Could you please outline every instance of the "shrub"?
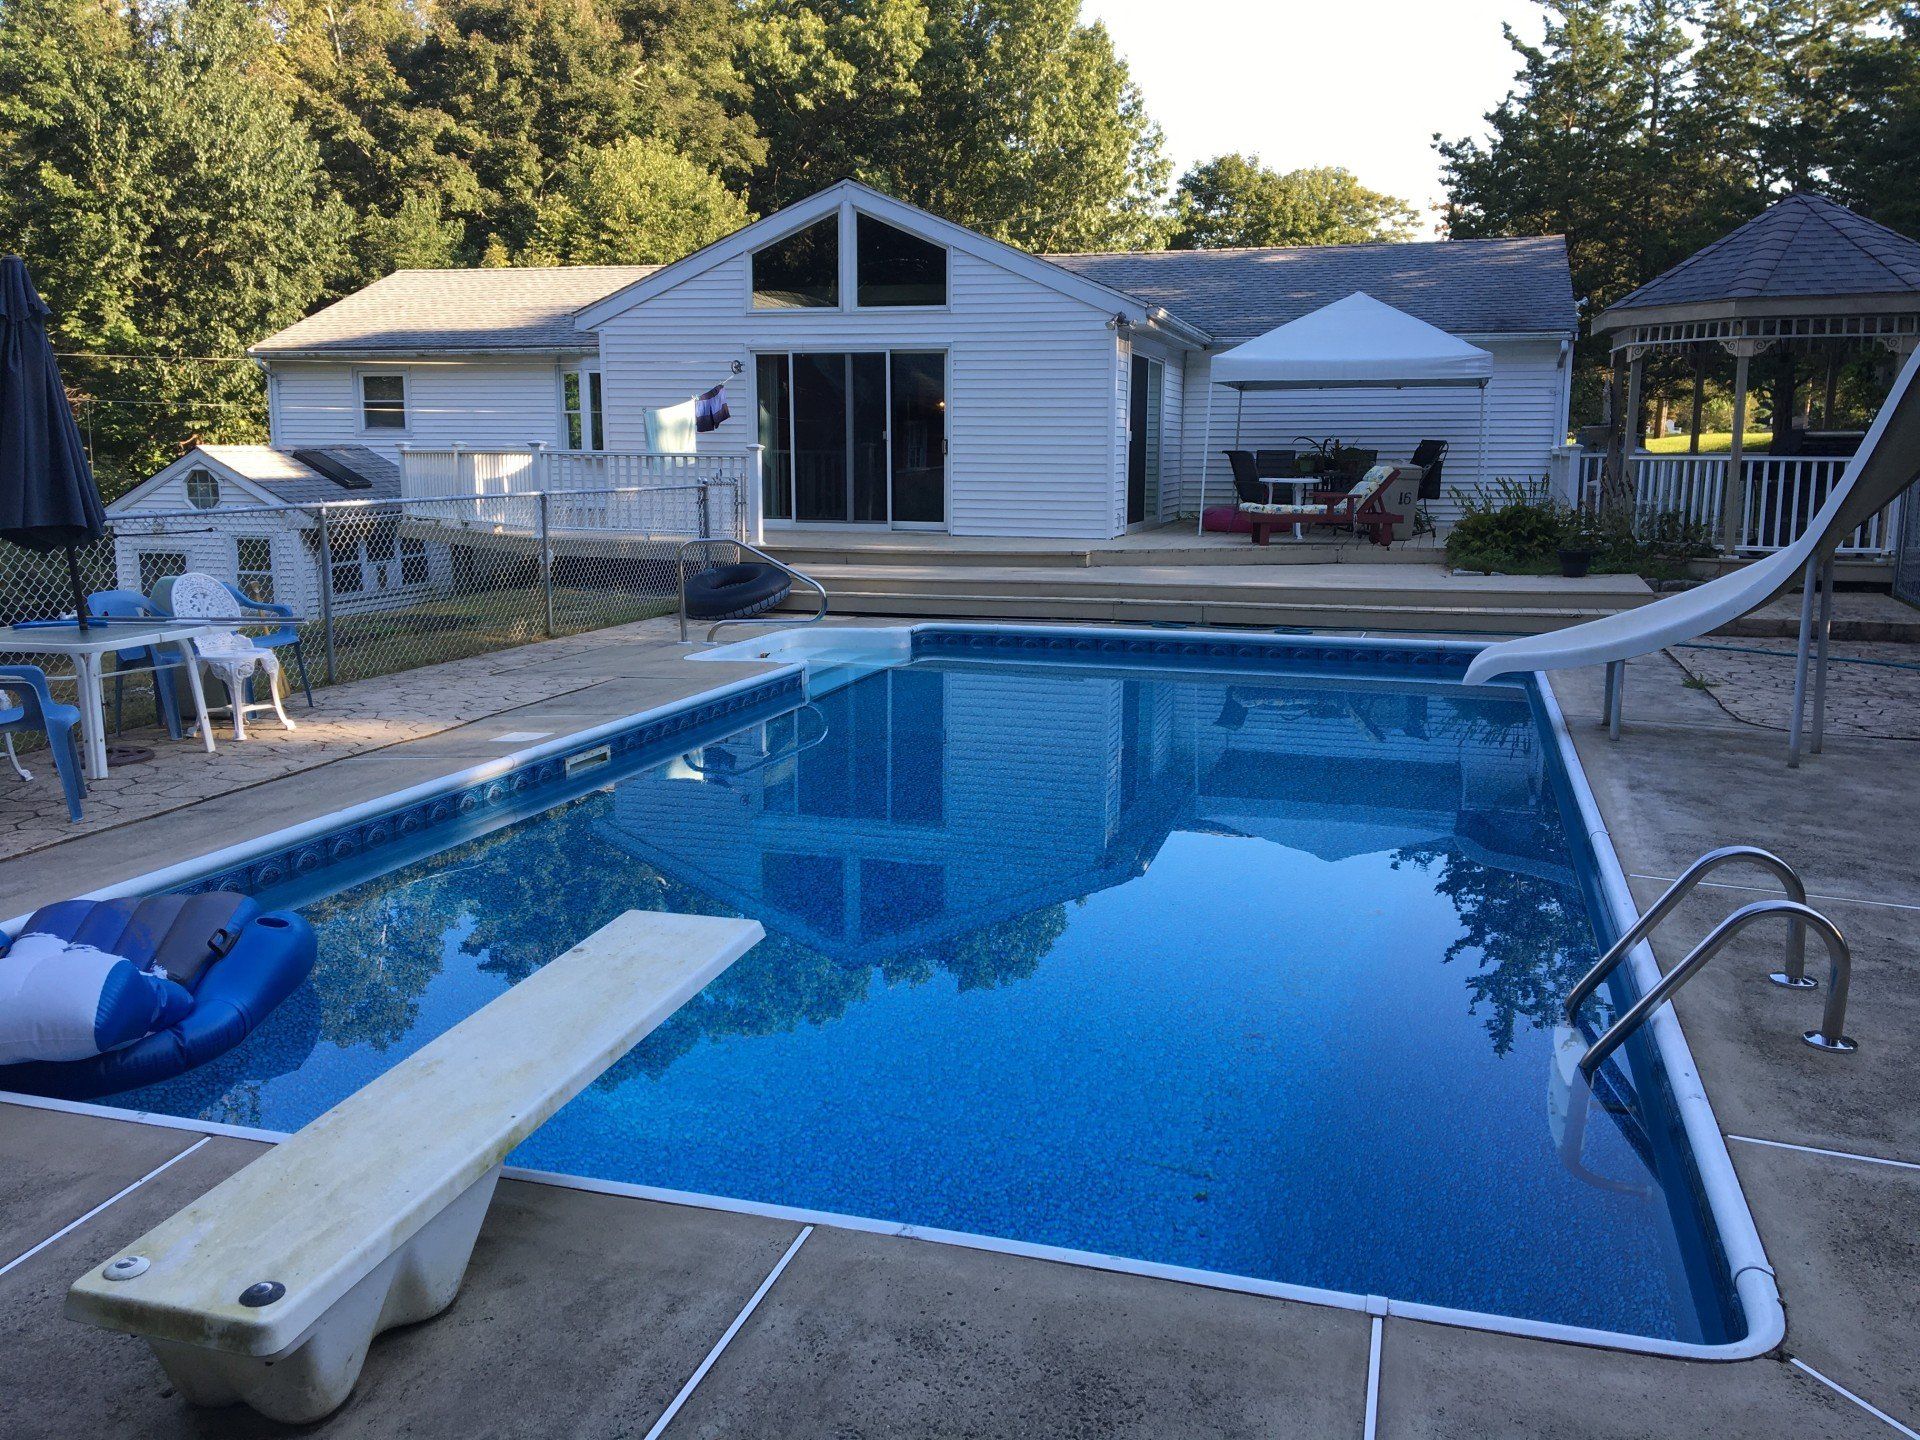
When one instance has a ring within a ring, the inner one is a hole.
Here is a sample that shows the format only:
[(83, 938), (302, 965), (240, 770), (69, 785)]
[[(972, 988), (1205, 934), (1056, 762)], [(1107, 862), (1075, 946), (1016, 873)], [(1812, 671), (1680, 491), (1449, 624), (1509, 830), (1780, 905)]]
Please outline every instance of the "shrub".
[(1674, 512), (1635, 517), (1630, 506), (1604, 503), (1597, 511), (1578, 510), (1553, 500), (1538, 487), (1502, 479), (1489, 494), (1455, 494), (1463, 512), (1446, 537), (1447, 562), (1456, 569), (1516, 573), (1551, 573), (1559, 568), (1558, 553), (1563, 547), (1585, 549), (1593, 555), (1592, 570), (1598, 573), (1636, 573), (1654, 579), (1675, 579), (1685, 575), (1688, 561), (1715, 553), (1708, 529)]

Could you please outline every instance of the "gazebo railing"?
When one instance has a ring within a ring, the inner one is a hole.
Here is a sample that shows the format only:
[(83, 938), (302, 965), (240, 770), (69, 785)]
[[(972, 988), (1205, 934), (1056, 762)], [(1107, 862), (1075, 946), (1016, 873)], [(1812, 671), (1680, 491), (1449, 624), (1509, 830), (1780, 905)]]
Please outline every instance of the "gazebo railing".
[[(1807, 519), (1819, 509), (1849, 463), (1845, 457), (1748, 455), (1740, 465), (1745, 492), (1740, 552), (1767, 553), (1789, 547), (1800, 535)], [(1636, 530), (1668, 516), (1716, 536), (1722, 533), (1728, 456), (1636, 453), (1631, 458)], [(1836, 552), (1844, 557), (1877, 558), (1892, 554), (1898, 534), (1898, 501), (1863, 523)], [(1597, 508), (1602, 496), (1605, 452), (1575, 449), (1568, 457), (1579, 503), (1585, 508)]]

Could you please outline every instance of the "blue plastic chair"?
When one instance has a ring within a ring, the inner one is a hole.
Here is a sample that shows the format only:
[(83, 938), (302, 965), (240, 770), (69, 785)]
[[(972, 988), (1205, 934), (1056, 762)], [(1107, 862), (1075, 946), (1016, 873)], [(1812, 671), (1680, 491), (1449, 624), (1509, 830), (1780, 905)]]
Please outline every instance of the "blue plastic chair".
[[(114, 730), (117, 735), (122, 727), (125, 682), (129, 675), (146, 671), (152, 674), (156, 715), (174, 741), (182, 737), (178, 700), (170, 674), (162, 673), (180, 669), (184, 663), (178, 651), (143, 645), (114, 651)], [(138, 591), (108, 590), (88, 596), (88, 613), (101, 618), (165, 618), (166, 613)]]
[(0, 689), (6, 689), (13, 703), (0, 709), (0, 735), (37, 731), (47, 734), (51, 756), (65, 795), (71, 819), (77, 823), (82, 817), (81, 798), (84, 792), (84, 775), (79, 736), (80, 713), (77, 708), (53, 700), (43, 668), (29, 665), (0, 665)]
[[(291, 644), (302, 688), (311, 709), (314, 705), (304, 654), (302, 639), (296, 626), (287, 623), (265, 635), (251, 637), (260, 646), (277, 649)], [(232, 583), (222, 580), (222, 584), (243, 611), (290, 620), (296, 612), (288, 605), (255, 601)], [(166, 615), (172, 615), (170, 602), (173, 577), (165, 577), (156, 584), (151, 600)], [(251, 680), (247, 688), (251, 694)]]

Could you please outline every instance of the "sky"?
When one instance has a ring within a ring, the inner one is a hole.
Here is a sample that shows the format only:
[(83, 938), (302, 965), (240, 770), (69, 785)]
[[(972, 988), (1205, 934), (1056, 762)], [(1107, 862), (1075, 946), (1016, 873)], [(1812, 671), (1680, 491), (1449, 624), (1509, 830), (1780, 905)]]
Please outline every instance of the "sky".
[(1430, 207), (1442, 198), (1438, 157), (1430, 141), (1436, 131), (1450, 138), (1484, 131), (1483, 115), (1504, 97), (1519, 62), (1500, 31), (1504, 20), (1531, 42), (1542, 35), (1539, 8), (1523, 0), (1087, 0), (1083, 0), (1082, 18), (1104, 21), (1145, 95), (1149, 112), (1164, 130), (1176, 175), (1195, 162), (1229, 151), (1253, 152), (1275, 170), (1334, 164), (1352, 170), (1363, 183), (1413, 202), (1431, 228)]

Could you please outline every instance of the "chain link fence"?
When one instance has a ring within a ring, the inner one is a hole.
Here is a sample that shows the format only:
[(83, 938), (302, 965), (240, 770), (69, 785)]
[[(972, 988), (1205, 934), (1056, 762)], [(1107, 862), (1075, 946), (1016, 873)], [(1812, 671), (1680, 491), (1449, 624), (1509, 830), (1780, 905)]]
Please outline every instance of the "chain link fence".
[[(745, 538), (747, 516), (739, 481), (731, 478), (629, 488), (271, 506), (236, 506), (111, 516), (108, 536), (79, 553), (81, 584), (97, 612), (110, 604), (103, 596), (165, 601), (170, 579), (193, 570), (213, 575), (256, 603), (285, 610), (260, 620), (277, 631), (291, 626), (299, 639), (279, 648), (290, 688), (345, 683), (676, 612), (679, 548), (688, 538)], [(42, 556), (0, 545), (0, 622), (72, 614), (72, 592), (64, 552)], [(150, 724), (154, 713), (150, 674), (108, 672), (109, 707), (124, 706), (128, 723)], [(7, 655), (4, 660), (46, 664), (43, 656)]]

